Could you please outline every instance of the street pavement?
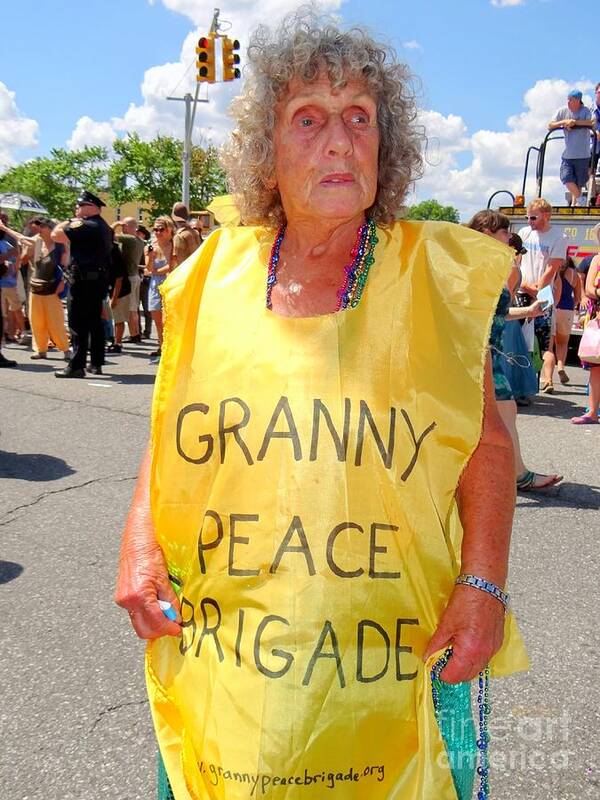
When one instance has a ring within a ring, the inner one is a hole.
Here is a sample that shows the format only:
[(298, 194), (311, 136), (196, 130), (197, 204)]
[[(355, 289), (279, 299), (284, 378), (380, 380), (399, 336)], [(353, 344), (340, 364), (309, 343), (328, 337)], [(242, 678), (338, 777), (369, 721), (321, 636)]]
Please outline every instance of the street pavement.
[[(52, 371), (63, 366), (57, 355), (34, 363), (24, 347), (6, 347), (4, 354), (20, 361), (18, 370), (0, 370), (0, 735), (0, 800), (152, 800), (155, 796), (155, 749), (143, 677), (143, 646), (130, 631), (126, 614), (112, 603), (120, 533), (148, 433), (150, 401), (156, 368), (147, 363), (152, 344), (129, 345), (123, 355), (110, 357), (104, 378), (56, 381)], [(531, 671), (492, 683), (492, 800), (597, 800), (600, 796), (598, 637), (598, 587), (600, 536), (600, 426), (576, 428), (567, 420), (585, 404), (585, 373), (571, 366), (572, 384), (540, 399), (518, 419), (525, 462), (533, 469), (563, 473), (562, 487), (540, 494), (519, 495), (513, 537), (510, 588), (514, 608), (531, 655)]]

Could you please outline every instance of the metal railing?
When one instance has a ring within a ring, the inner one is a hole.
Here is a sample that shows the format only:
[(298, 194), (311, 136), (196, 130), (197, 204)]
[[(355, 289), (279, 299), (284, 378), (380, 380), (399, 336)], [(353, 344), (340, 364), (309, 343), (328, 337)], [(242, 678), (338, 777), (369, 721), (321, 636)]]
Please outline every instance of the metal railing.
[(499, 190), (495, 192), (490, 196), (490, 197), (487, 204), (487, 209), (490, 209), (491, 205), (491, 203), (494, 197), (500, 194), (504, 194), (504, 193), (508, 194), (511, 198), (514, 206), (515, 201), (515, 197), (513, 193), (508, 190)]
[[(547, 146), (549, 141), (560, 140), (564, 140), (564, 135), (562, 131), (552, 130), (547, 133), (544, 138), (539, 147), (533, 145), (528, 148), (526, 156), (523, 177), (521, 195), (525, 198), (528, 174), (530, 163), (530, 156), (533, 151), (537, 152), (536, 171), (536, 189), (538, 198), (542, 197), (543, 181)], [(591, 176), (590, 187), (594, 187), (593, 179), (597, 172), (600, 159), (600, 153), (596, 152), (596, 148), (594, 145), (591, 150), (590, 159), (590, 172)], [(515, 198), (511, 191), (505, 190), (498, 190), (491, 195), (488, 201), (487, 208), (491, 208), (491, 203), (494, 197), (499, 194), (506, 193), (510, 195), (514, 204)], [(595, 144), (595, 137), (593, 141)]]

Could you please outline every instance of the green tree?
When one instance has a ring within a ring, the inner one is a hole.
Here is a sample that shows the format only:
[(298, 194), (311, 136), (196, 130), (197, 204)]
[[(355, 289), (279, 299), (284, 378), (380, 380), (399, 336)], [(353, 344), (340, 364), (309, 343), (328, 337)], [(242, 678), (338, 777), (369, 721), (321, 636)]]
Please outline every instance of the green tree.
[(94, 146), (75, 151), (71, 151), (59, 148), (51, 150), (50, 156), (36, 158), (10, 168), (0, 177), (0, 192), (18, 192), (32, 196), (43, 204), (48, 210), (50, 215), (61, 220), (72, 216), (76, 198), (81, 189), (86, 189), (98, 194), (106, 189), (107, 161), (108, 156), (105, 147)]
[[(132, 201), (140, 203), (146, 212), (154, 217), (170, 213), (172, 204), (181, 198), (182, 160), (183, 142), (173, 137), (159, 135), (150, 142), (142, 141), (135, 132), (124, 139), (114, 141), (115, 159), (109, 169), (110, 192), (113, 200), (117, 205)], [(214, 147), (203, 148), (193, 145), (191, 159), (190, 204), (193, 209), (203, 208), (217, 195), (225, 193), (225, 176), (218, 162), (217, 152)]]
[(205, 149), (193, 145), (191, 163), (190, 197), (191, 207), (196, 210), (204, 209), (215, 197), (227, 193), (225, 172), (220, 165), (217, 149), (213, 146), (209, 146)]
[(457, 223), (460, 221), (459, 212), (455, 207), (449, 205), (443, 206), (434, 199), (423, 201), (415, 205), (410, 207), (406, 216), (407, 219), (421, 220), (432, 220), (447, 221)]

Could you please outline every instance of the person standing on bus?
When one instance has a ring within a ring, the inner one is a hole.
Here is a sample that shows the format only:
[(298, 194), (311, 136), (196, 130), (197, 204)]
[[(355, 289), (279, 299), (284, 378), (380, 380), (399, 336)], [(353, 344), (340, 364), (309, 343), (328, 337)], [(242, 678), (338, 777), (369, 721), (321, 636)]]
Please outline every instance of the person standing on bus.
[(565, 148), (563, 152), (560, 170), (560, 179), (570, 193), (572, 206), (576, 206), (581, 195), (582, 189), (587, 183), (589, 175), (590, 143), (590, 130), (593, 125), (591, 111), (582, 103), (582, 93), (578, 90), (571, 90), (567, 98), (567, 106), (558, 110), (548, 126), (549, 130), (563, 129), (565, 142)]
[(592, 139), (592, 152), (594, 156), (592, 162), (592, 169), (593, 171), (590, 195), (590, 205), (592, 205), (591, 197), (595, 199), (595, 204), (598, 205), (599, 196), (598, 195), (598, 187), (596, 181), (596, 176), (598, 169), (598, 165), (600, 162), (600, 81), (595, 88), (595, 104), (592, 110), (592, 116), (594, 129)]

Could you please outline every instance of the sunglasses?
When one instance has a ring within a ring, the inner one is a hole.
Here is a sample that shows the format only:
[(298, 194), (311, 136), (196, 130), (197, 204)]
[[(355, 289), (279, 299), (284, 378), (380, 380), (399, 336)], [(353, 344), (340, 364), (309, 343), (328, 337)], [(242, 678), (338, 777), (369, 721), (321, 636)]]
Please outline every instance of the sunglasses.
[(165, 231), (165, 228), (161, 227), (159, 228), (153, 228), (153, 232), (158, 233), (160, 233)]
[(535, 221), (539, 218), (538, 217), (537, 215), (529, 215), (526, 217), (528, 220)]

